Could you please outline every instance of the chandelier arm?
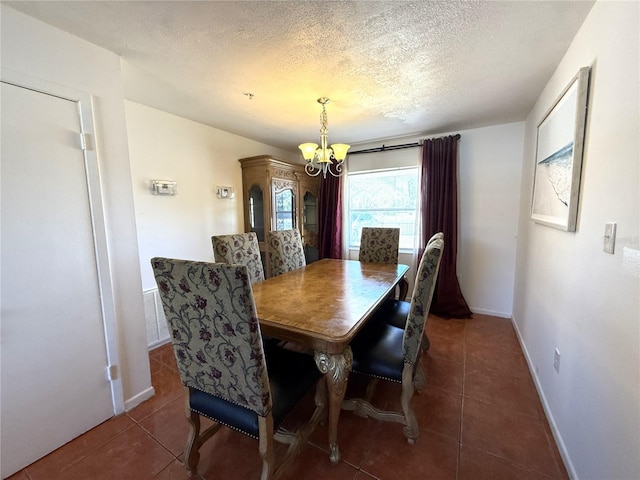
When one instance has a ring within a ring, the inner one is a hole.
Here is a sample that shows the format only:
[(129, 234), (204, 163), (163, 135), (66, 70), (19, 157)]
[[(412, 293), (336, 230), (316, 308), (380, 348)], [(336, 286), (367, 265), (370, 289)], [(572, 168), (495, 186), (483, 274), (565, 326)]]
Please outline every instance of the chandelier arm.
[(330, 169), (332, 168), (328, 168), (329, 173), (336, 178), (341, 176), (344, 172), (342, 169), (343, 167), (344, 162), (337, 162), (335, 165), (335, 169), (336, 173), (335, 173)]
[(322, 171), (321, 169), (316, 169), (311, 162), (309, 162), (305, 164), (305, 172), (310, 176), (314, 177), (319, 175)]

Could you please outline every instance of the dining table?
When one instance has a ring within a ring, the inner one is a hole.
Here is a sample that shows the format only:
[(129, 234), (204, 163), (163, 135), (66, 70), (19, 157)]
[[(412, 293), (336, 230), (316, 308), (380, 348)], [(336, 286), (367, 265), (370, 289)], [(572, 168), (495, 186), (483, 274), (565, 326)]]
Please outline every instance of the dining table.
[(290, 342), (312, 351), (318, 369), (324, 374), (328, 395), (328, 438), (330, 461), (334, 464), (339, 462), (340, 454), (337, 439), (339, 415), (352, 363), (351, 341), (383, 301), (395, 292), (395, 288), (405, 276), (410, 267), (402, 264), (365, 263), (353, 260), (322, 259), (295, 270), (253, 284), (252, 288), (261, 330), (264, 335)]

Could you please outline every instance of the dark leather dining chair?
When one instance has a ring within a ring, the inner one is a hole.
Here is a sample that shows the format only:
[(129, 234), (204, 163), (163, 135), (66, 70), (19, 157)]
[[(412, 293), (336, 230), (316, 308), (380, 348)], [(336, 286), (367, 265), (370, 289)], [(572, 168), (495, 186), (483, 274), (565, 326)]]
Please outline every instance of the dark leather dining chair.
[[(189, 261), (154, 257), (151, 262), (171, 334), (171, 338), (181, 381), (185, 387), (187, 406), (186, 414), (190, 429), (184, 455), (185, 468), (195, 474), (199, 460), (199, 448), (224, 425), (257, 439), (262, 463), (261, 480), (275, 478), (305, 443), (306, 439), (325, 413), (326, 397), (325, 385), (312, 357), (284, 349), (263, 344), (250, 281), (245, 266)], [(280, 428), (285, 417), (311, 388), (317, 385), (316, 408), (309, 423), (297, 430), (296, 435)], [(274, 440), (290, 445), (280, 465), (275, 464)], [(202, 415), (214, 421), (213, 425), (200, 433), (200, 422)]]
[(268, 251), (270, 268), (272, 277), (306, 266), (306, 261), (302, 240), (299, 231), (295, 229), (288, 230), (272, 231), (267, 234)]
[(212, 236), (212, 242), (215, 261), (228, 264), (245, 265), (247, 269), (252, 284), (265, 279), (264, 269), (261, 258), (257, 236), (255, 232), (248, 232), (239, 234)]
[[(379, 420), (396, 422), (404, 425), (404, 433), (411, 444), (418, 437), (418, 425), (410, 403), (416, 389), (421, 390), (425, 385), (424, 373), (420, 360), (422, 351), (421, 344), (439, 268), (444, 245), (442, 239), (437, 239), (427, 246), (418, 268), (414, 290), (409, 304), (404, 329), (388, 323), (389, 317), (399, 313), (392, 308), (396, 304), (406, 308), (406, 302), (391, 301), (378, 310), (363, 329), (357, 334), (351, 344), (353, 355), (352, 372), (362, 374), (373, 378), (365, 398), (353, 398), (343, 401), (342, 409), (351, 410), (362, 416), (370, 416)], [(379, 379), (400, 383), (402, 387), (400, 400), (402, 412), (381, 411), (370, 404), (371, 387)]]

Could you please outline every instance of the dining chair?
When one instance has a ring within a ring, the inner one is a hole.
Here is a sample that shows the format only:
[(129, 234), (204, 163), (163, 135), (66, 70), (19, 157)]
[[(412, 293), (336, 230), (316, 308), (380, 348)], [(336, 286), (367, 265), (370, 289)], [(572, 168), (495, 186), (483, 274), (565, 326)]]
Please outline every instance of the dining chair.
[[(370, 383), (364, 398), (351, 398), (344, 401), (341, 407), (345, 410), (350, 410), (361, 416), (370, 416), (378, 420), (397, 422), (404, 426), (404, 433), (410, 443), (414, 443), (418, 435), (418, 425), (410, 403), (415, 390), (421, 391), (425, 385), (424, 372), (421, 365), (421, 343), (442, 255), (444, 244), (442, 239), (437, 239), (427, 246), (419, 265), (416, 280), (407, 313), (405, 329), (387, 323), (388, 316), (397, 313), (385, 308), (379, 309), (356, 336), (351, 344), (353, 355), (352, 372), (372, 377), (375, 381)], [(402, 412), (383, 411), (373, 406), (370, 402), (372, 388), (379, 379), (400, 383), (402, 387), (400, 400)]]
[(297, 229), (272, 231), (267, 234), (268, 252), (272, 277), (306, 266), (306, 261), (301, 236)]
[[(311, 356), (263, 344), (251, 285), (246, 266), (190, 261), (156, 257), (151, 262), (169, 329), (181, 381), (185, 387), (186, 403), (186, 417), (190, 427), (184, 455), (184, 467), (194, 475), (197, 470), (200, 447), (224, 425), (258, 440), (259, 451), (262, 461), (261, 480), (276, 478), (302, 446), (326, 411), (326, 393), (324, 381), (319, 381), (322, 376)], [(316, 385), (315, 410), (309, 422), (293, 433), (280, 428), (284, 418), (314, 385)], [(290, 445), (280, 465), (275, 464), (274, 441)], [(200, 428), (201, 417), (207, 417), (215, 422), (201, 433)]]
[[(394, 264), (398, 263), (400, 228), (372, 227), (362, 227), (359, 255), (359, 262)], [(408, 292), (408, 281), (404, 278), (398, 283), (398, 296), (399, 300), (405, 300)]]
[(440, 239), (444, 240), (444, 236), (443, 232), (437, 232), (428, 240), (427, 245), (427, 246), (431, 244), (434, 241)]
[[(397, 300), (389, 300), (380, 308), (386, 311), (380, 314), (380, 318), (384, 318), (387, 323), (404, 329), (408, 315), (410, 306), (410, 303)], [(427, 247), (435, 241), (439, 239), (444, 242), (444, 234), (441, 232), (436, 232), (428, 241), (426, 247)], [(430, 342), (425, 329), (423, 343), (420, 345), (423, 352), (428, 350), (430, 346)]]
[(228, 264), (245, 265), (247, 269), (252, 284), (265, 279), (264, 269), (261, 257), (256, 232), (237, 234), (212, 236), (212, 242), (214, 253), (215, 261)]
[(374, 263), (397, 264), (398, 259), (400, 228), (393, 228), (362, 227), (359, 256), (359, 261), (363, 262)]

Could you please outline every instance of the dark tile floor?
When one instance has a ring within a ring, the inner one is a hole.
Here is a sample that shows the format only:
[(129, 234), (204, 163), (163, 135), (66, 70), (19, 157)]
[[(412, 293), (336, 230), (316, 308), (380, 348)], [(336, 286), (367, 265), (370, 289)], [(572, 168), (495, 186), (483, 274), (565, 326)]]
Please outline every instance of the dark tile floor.
[[(339, 442), (342, 458), (338, 465), (331, 465), (328, 458), (326, 426), (319, 428), (284, 473), (283, 479), (346, 479), (367, 480), (412, 479), (491, 480), (514, 479), (533, 480), (568, 479), (514, 331), (509, 320), (476, 314), (472, 320), (446, 320), (431, 316), (427, 325), (432, 347), (423, 359), (428, 386), (421, 394), (414, 396), (412, 404), (419, 420), (420, 436), (413, 446), (406, 442), (400, 425), (361, 418), (350, 412), (341, 412)], [(218, 479), (233, 480), (258, 479), (261, 467), (255, 440), (225, 428), (202, 447), (198, 477), (189, 477), (180, 461), (188, 429), (184, 416), (183, 394), (170, 346), (166, 345), (150, 352), (152, 380), (156, 395), (133, 410), (109, 420), (12, 476), (10, 480), (119, 480)], [(374, 399), (374, 404), (398, 407), (399, 386), (380, 383)], [(308, 414), (314, 406), (310, 395), (293, 415)], [(350, 388), (359, 387), (357, 376), (351, 375)]]

